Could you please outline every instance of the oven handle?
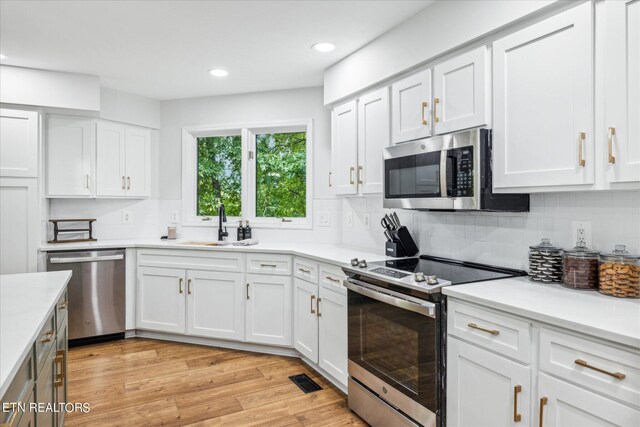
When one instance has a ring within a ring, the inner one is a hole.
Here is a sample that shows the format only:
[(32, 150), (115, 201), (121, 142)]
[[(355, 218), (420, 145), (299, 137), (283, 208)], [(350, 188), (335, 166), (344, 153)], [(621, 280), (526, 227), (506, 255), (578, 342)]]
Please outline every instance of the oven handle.
[(430, 317), (435, 318), (435, 304), (428, 302), (421, 302), (419, 303), (382, 293), (353, 283), (347, 280), (345, 283), (348, 289), (362, 295), (387, 304), (395, 306), (399, 308), (407, 310)]

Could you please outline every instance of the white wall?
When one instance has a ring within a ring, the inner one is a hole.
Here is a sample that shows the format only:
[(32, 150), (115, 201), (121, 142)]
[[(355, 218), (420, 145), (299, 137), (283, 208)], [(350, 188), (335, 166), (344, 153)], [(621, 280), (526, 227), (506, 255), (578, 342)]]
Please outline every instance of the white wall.
[(108, 88), (100, 88), (100, 118), (156, 129), (159, 129), (161, 125), (161, 114), (160, 101)]
[[(397, 211), (403, 223), (408, 226), (419, 247), (421, 253), (527, 270), (528, 246), (539, 243), (541, 237), (548, 237), (564, 248), (572, 248), (571, 221), (584, 220), (592, 222), (593, 248), (605, 252), (612, 251), (615, 244), (626, 244), (630, 253), (640, 253), (640, 191), (600, 191), (598, 192), (531, 194), (531, 211), (527, 213), (449, 212), (431, 212)], [(379, 221), (384, 214), (381, 197), (372, 197), (364, 199), (344, 199), (343, 204), (343, 242), (365, 247), (382, 248), (385, 240)], [(361, 225), (364, 213), (371, 214), (371, 227), (367, 230)], [(346, 227), (346, 217), (350, 212), (353, 217), (353, 228)]]

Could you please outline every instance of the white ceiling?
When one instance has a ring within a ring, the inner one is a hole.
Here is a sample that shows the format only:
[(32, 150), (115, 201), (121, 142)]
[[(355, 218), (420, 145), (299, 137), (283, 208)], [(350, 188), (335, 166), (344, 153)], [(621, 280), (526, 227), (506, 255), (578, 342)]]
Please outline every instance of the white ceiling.
[[(100, 75), (103, 86), (158, 99), (170, 99), (316, 86), (321, 85), (323, 70), (431, 4), (433, 0), (358, 1), (125, 1), (15, 1), (1, 0), (0, 5), (0, 52), (7, 56), (3, 64)], [(337, 47), (334, 52), (321, 54), (310, 49), (310, 45), (320, 41), (332, 41)], [(211, 77), (207, 71), (212, 68), (223, 68), (229, 70), (229, 76), (223, 79)]]

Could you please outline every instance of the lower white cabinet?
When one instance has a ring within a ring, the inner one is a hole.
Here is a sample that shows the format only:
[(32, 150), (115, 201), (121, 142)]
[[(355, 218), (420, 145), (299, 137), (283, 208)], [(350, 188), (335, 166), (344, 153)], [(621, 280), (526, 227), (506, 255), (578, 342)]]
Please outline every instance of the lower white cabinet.
[(246, 341), (255, 343), (285, 346), (290, 346), (292, 341), (291, 326), (292, 307), (291, 286), (292, 281), (290, 276), (285, 276), (258, 274), (246, 274)]
[(530, 425), (531, 370), (527, 367), (491, 352), (466, 343), (450, 336), (447, 341), (447, 427), (473, 427), (525, 426)]
[(317, 313), (318, 297), (318, 285), (310, 283), (298, 278), (294, 278), (294, 305), (293, 309), (294, 313), (293, 329), (294, 337), (294, 348), (307, 358), (313, 362), (318, 364), (318, 330), (319, 318)]
[(319, 320), (319, 366), (343, 384), (346, 384), (348, 375), (347, 366), (347, 303), (346, 288), (343, 293), (328, 289), (320, 285), (317, 307)]
[(185, 304), (185, 270), (181, 269), (148, 267), (138, 267), (136, 328), (166, 332), (181, 333), (186, 333)]
[(187, 334), (235, 340), (244, 340), (244, 300), (242, 276), (240, 273), (212, 272), (207, 271), (187, 270)]

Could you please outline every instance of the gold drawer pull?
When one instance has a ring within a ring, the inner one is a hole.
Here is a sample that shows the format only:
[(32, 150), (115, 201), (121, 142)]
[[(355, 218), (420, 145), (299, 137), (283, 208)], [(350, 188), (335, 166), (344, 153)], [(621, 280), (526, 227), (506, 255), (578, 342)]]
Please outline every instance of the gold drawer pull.
[(548, 400), (549, 399), (545, 396), (544, 395), (541, 399), (540, 397), (539, 417), (539, 427), (543, 427), (544, 406), (547, 404)]
[(179, 293), (182, 294), (183, 292), (183, 278), (179, 278)]
[(521, 414), (518, 413), (518, 394), (522, 391), (522, 387), (521, 385), (517, 385), (515, 386), (514, 387), (514, 414), (513, 418), (514, 422), (520, 422), (521, 420)]
[[(65, 358), (64, 350), (58, 350), (54, 359), (54, 363), (56, 364), (56, 378), (54, 383), (55, 387), (61, 387), (64, 383), (65, 370), (64, 367), (64, 356)], [(58, 371), (58, 364), (60, 365), (60, 369)]]
[(331, 178), (332, 172), (329, 172), (329, 187), (332, 187)]
[(309, 274), (312, 272), (309, 270), (301, 268), (298, 268), (299, 271), (303, 273)]
[(425, 116), (425, 109), (428, 108), (428, 102), (424, 101), (422, 103), (422, 125), (426, 125), (428, 124), (427, 120)]
[(316, 297), (315, 295), (311, 295), (310, 298), (310, 312), (311, 314), (315, 314), (316, 312), (313, 307), (313, 302)]
[(330, 276), (326, 276), (326, 279), (332, 282), (336, 283), (340, 283), (340, 280), (338, 279), (336, 279)]
[(316, 306), (317, 312), (317, 317), (321, 317), (320, 306), (321, 298), (317, 298)]
[(486, 332), (493, 335), (499, 335), (500, 331), (496, 330), (492, 330), (481, 327), (474, 323), (468, 323), (468, 327)]
[(616, 131), (614, 127), (609, 127), (608, 130), (608, 162), (612, 164), (615, 164), (616, 159), (614, 155), (613, 154), (613, 137), (616, 133)]
[(600, 368), (589, 365), (588, 362), (585, 361), (581, 359), (576, 359), (574, 363), (584, 367), (585, 367), (604, 374), (611, 376), (620, 380), (624, 379), (626, 376), (625, 374), (618, 372), (610, 372)]
[(434, 119), (432, 120), (436, 123), (438, 123), (440, 120), (438, 116), (437, 115), (437, 106), (440, 101), (439, 98), (434, 98), (433, 105), (433, 113)]
[(63, 301), (58, 305), (58, 309), (63, 310), (68, 309), (68, 301)]
[(363, 168), (362, 166), (358, 166), (357, 179), (358, 184), (363, 184), (362, 173), (363, 175)]
[(585, 132), (579, 132), (579, 138), (578, 163), (580, 167), (584, 167), (586, 163), (585, 158), (584, 160), (583, 152), (586, 136)]
[(261, 262), (260, 267), (272, 267), (274, 268), (278, 266), (275, 264), (262, 264)]
[(349, 174), (349, 181), (350, 185), (355, 185), (354, 179), (353, 176), (355, 169), (355, 167), (350, 167)]
[(187, 281), (187, 290), (188, 294), (192, 294), (191, 286), (192, 280), (190, 277)]
[(41, 340), (42, 343), (52, 342), (55, 334), (55, 331), (52, 330), (45, 333), (46, 337)]

